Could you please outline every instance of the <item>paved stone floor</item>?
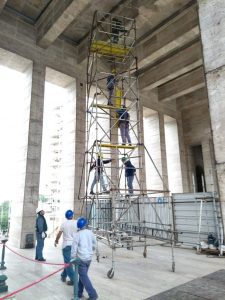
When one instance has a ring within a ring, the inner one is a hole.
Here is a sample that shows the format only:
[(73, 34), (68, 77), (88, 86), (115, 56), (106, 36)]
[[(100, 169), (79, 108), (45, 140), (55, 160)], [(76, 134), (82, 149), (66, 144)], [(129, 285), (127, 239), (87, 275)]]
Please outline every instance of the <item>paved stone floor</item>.
[[(115, 254), (116, 266), (115, 275), (113, 279), (108, 279), (107, 272), (111, 267), (111, 250), (106, 246), (100, 243), (100, 262), (98, 263), (94, 257), (90, 270), (90, 276), (99, 295), (99, 300), (143, 300), (180, 285), (219, 270), (225, 266), (225, 259), (217, 257), (210, 258), (205, 255), (197, 255), (194, 250), (180, 249), (175, 249), (176, 269), (175, 273), (171, 272), (171, 251), (170, 247), (156, 245), (149, 248), (147, 258), (143, 257), (143, 248), (135, 248), (133, 251), (124, 249), (117, 249)], [(6, 249), (6, 270), (0, 273), (8, 276), (7, 284), (10, 292), (23, 287), (53, 272), (58, 270), (60, 266), (47, 265), (27, 260)], [(71, 300), (73, 296), (73, 288), (61, 282), (59, 272), (41, 282), (17, 294), (15, 300)], [(53, 239), (47, 239), (44, 251), (44, 255), (49, 263), (62, 263), (62, 257), (60, 245), (55, 249)], [(34, 258), (34, 249), (21, 249), (11, 248), (29, 258)], [(170, 300), (177, 299), (187, 299), (185, 298), (165, 298)], [(153, 240), (151, 244), (156, 244)]]
[(207, 300), (225, 300), (225, 270), (219, 270), (219, 271), (212, 273), (208, 275), (191, 281), (179, 286), (167, 291), (154, 296), (145, 300)]

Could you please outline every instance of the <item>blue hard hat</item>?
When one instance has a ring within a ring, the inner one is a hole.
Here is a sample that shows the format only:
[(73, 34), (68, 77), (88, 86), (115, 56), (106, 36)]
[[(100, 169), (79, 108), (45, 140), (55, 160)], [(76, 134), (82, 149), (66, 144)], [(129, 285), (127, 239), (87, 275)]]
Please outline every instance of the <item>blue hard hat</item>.
[(74, 214), (75, 213), (71, 210), (67, 210), (65, 214), (65, 217), (68, 219), (72, 219)]
[(77, 228), (80, 229), (81, 229), (87, 225), (87, 221), (86, 218), (82, 217), (80, 217), (77, 221)]

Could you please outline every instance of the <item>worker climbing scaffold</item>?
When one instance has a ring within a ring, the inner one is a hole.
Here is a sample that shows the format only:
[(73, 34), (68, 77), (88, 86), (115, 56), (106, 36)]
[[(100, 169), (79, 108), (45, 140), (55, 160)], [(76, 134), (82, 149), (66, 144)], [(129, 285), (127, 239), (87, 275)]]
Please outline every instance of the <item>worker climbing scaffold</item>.
[[(143, 254), (145, 258), (151, 238), (156, 238), (170, 243), (172, 251), (172, 269), (175, 270), (173, 250), (174, 239), (171, 204), (168, 188), (163, 184), (161, 189), (157, 190), (146, 187), (146, 178), (145, 161), (148, 159), (163, 182), (162, 177), (143, 142), (143, 118), (140, 109), (140, 101), (138, 91), (138, 66), (135, 52), (136, 36), (136, 29), (135, 20), (98, 11), (94, 14), (90, 38), (87, 67), (87, 118), (86, 147), (81, 186), (85, 180), (85, 195), (79, 195), (83, 202), (83, 212), (87, 217), (90, 225), (100, 239), (112, 248), (112, 267), (107, 274), (109, 278), (113, 278), (115, 269), (114, 250), (118, 247), (124, 247), (130, 249), (142, 246), (144, 250)], [(162, 197), (164, 205), (156, 209), (157, 197)], [(162, 220), (160, 216), (164, 209), (167, 217)]]

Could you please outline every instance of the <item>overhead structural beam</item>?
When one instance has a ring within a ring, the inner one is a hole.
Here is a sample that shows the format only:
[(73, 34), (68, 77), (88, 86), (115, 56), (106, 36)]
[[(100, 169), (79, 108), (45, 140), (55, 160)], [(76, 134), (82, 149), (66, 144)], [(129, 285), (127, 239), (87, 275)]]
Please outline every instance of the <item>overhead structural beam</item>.
[(200, 41), (199, 41), (186, 48), (180, 51), (174, 55), (145, 70), (140, 70), (142, 75), (139, 75), (139, 83), (140, 89), (152, 89), (159, 86), (164, 84), (169, 81), (190, 71), (202, 65), (203, 63), (202, 57), (202, 53)]
[(41, 47), (46, 48), (50, 46), (57, 38), (74, 20), (82, 11), (88, 8), (91, 4), (92, 0), (84, 0), (80, 1), (72, 0), (53, 0), (41, 16), (35, 25), (37, 29), (37, 44)]
[(205, 86), (205, 82), (204, 73), (203, 67), (202, 66), (185, 74), (158, 87), (158, 100), (160, 101), (164, 101), (173, 100), (177, 98), (193, 92)]
[(149, 108), (152, 110), (166, 114), (165, 113), (169, 116), (176, 119), (180, 117), (180, 113), (172, 103), (171, 106), (169, 101), (169, 103), (159, 102), (158, 100), (158, 96), (156, 88), (155, 90), (149, 91), (141, 91), (139, 95), (140, 97), (140, 105), (144, 107)]
[(176, 99), (176, 106), (178, 111), (181, 111), (187, 109), (192, 109), (195, 107), (196, 107), (206, 104), (204, 105), (208, 105), (208, 99), (206, 87), (204, 87), (202, 88), (180, 97)]
[(1, 13), (3, 9), (7, 2), (7, 0), (0, 0), (0, 13)]
[(196, 5), (193, 5), (182, 12), (182, 13), (175, 17), (152, 33), (138, 44), (137, 49), (139, 65), (140, 68), (155, 61), (160, 57), (164, 56), (170, 52), (186, 44), (195, 39), (199, 36), (199, 32), (198, 17)]

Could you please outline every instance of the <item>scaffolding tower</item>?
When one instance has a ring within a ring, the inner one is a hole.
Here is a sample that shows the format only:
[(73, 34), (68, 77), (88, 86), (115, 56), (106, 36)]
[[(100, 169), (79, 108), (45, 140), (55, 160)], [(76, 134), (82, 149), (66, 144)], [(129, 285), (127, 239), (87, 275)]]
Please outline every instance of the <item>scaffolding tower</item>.
[[(143, 257), (147, 256), (147, 247), (151, 245), (152, 238), (171, 244), (172, 262), (172, 270), (175, 271), (175, 265), (173, 248), (174, 238), (172, 209), (170, 195), (161, 175), (143, 142), (143, 117), (139, 105), (138, 82), (138, 65), (135, 51), (136, 37), (136, 25), (134, 19), (103, 12), (96, 11), (93, 18), (88, 51), (87, 73), (86, 148), (81, 183), (85, 182), (85, 195), (78, 196), (83, 200), (82, 213), (86, 215), (90, 225), (96, 233), (98, 239), (110, 246), (112, 250), (112, 266), (106, 275), (110, 278), (114, 277), (115, 265), (115, 249), (122, 247), (129, 249), (142, 246), (144, 250)], [(159, 189), (152, 189), (146, 187), (146, 163), (148, 159), (163, 184)], [(124, 162), (131, 161), (136, 170), (132, 189), (124, 174), (126, 170)], [(124, 121), (125, 115), (130, 117), (126, 119), (126, 127), (129, 123), (129, 138), (125, 141), (118, 132), (122, 132), (120, 126)], [(99, 252), (96, 257), (99, 261)]]

